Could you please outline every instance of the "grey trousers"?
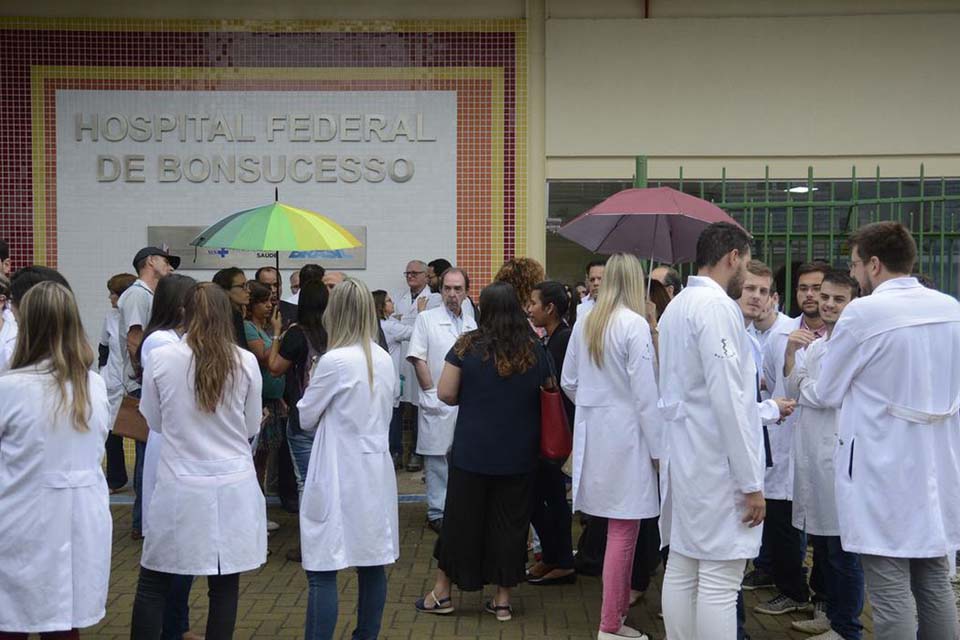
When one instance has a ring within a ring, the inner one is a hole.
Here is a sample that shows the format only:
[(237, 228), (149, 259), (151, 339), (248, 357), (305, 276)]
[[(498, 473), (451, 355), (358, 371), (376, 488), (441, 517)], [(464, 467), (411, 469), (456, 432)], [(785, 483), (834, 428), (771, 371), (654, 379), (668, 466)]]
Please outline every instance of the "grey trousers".
[(915, 559), (862, 555), (861, 559), (865, 577), (866, 587), (873, 610), (874, 636), (876, 640), (956, 640), (960, 635), (960, 627), (954, 594), (949, 579), (949, 566), (947, 557)]

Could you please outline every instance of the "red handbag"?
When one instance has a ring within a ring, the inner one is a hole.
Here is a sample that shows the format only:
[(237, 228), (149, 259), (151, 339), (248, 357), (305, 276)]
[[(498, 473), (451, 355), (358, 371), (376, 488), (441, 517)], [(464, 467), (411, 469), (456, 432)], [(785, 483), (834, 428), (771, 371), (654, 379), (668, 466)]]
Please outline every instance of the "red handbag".
[(563, 462), (571, 453), (573, 444), (572, 435), (562, 397), (562, 393), (559, 389), (549, 390), (540, 388), (541, 421), (540, 452), (542, 457), (550, 461)]

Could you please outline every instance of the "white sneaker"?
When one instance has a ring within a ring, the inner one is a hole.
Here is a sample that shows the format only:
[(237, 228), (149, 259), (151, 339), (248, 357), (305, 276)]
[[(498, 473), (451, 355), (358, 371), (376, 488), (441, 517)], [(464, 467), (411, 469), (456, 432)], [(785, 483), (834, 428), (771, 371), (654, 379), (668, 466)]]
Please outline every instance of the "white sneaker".
[(842, 636), (833, 630), (831, 629), (826, 632), (812, 637), (807, 640), (844, 640), (843, 636)]
[(598, 631), (597, 640), (616, 640), (622, 638), (632, 638), (638, 640), (649, 640), (648, 636), (637, 630), (623, 624), (618, 631), (614, 633), (610, 632)]
[(267, 521), (267, 523), (266, 528), (267, 532), (272, 532), (277, 530), (281, 527), (280, 526), (279, 524), (273, 521)]
[(831, 630), (831, 626), (829, 620), (825, 617), (822, 618), (816, 617), (812, 619), (793, 621), (791, 627), (795, 630), (810, 634), (823, 634), (823, 633)]

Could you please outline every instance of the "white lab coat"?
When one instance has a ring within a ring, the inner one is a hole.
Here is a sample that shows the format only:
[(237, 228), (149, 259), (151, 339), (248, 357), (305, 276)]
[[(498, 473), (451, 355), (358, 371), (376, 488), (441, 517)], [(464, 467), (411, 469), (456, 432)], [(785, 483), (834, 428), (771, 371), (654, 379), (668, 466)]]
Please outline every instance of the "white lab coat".
[(658, 396), (654, 367), (656, 357), (648, 324), (645, 318), (622, 306), (612, 314), (605, 334), (603, 368), (598, 368), (589, 353), (589, 346), (584, 337), (585, 322), (576, 322), (569, 342), (561, 376), (561, 387), (577, 407), (574, 434), (572, 487), (573, 509), (595, 516), (635, 520), (654, 517), (659, 514), (659, 497), (656, 473), (652, 460), (658, 457), (661, 440), (661, 417), (657, 408)]
[[(794, 463), (793, 448), (796, 414), (792, 414), (778, 425), (768, 427), (773, 466), (766, 469), (764, 487), (764, 495), (766, 499), (793, 500), (794, 472)], [(772, 397), (789, 397), (785, 388), (783, 370), (787, 341), (789, 334), (800, 328), (802, 317), (796, 317), (787, 322), (777, 322), (770, 331), (763, 348), (763, 379)], [(805, 350), (800, 349), (796, 355), (797, 364), (802, 362)]]
[(735, 560), (755, 557), (759, 550), (763, 526), (751, 528), (740, 521), (745, 511), (745, 493), (763, 490), (763, 438), (756, 400), (756, 370), (740, 309), (717, 282), (707, 277), (690, 276), (687, 287), (673, 299), (660, 320), (660, 389), (667, 455), (661, 462), (662, 513), (660, 523), (662, 543), (686, 556), (703, 560)]
[(459, 407), (447, 405), (438, 400), (436, 386), (440, 379), (447, 354), (461, 334), (477, 329), (475, 320), (466, 314), (462, 315), (462, 331), (458, 331), (446, 307), (438, 307), (419, 314), (409, 343), (408, 358), (416, 358), (426, 361), (434, 386), (428, 391), (421, 390), (414, 374), (413, 383), (419, 391), (419, 397), (417, 455), (445, 455), (452, 445)]
[[(151, 429), (148, 433), (144, 456), (141, 489), (141, 512), (142, 532), (144, 536), (148, 535), (148, 515), (152, 500), (152, 496), (156, 485), (157, 472), (164, 435)], [(165, 345), (180, 342), (180, 337), (175, 330), (153, 331), (141, 344), (141, 366), (145, 369), (152, 356), (154, 350)]]
[(106, 365), (99, 371), (106, 385), (110, 410), (110, 425), (112, 429), (117, 417), (122, 399), (125, 393), (123, 383), (123, 362), (121, 349), (126, 349), (126, 345), (121, 345), (119, 339), (119, 310), (111, 307), (105, 316), (100, 344), (108, 347), (108, 359)]
[(366, 358), (360, 345), (331, 349), (320, 358), (311, 376), (309, 384), (297, 406), (303, 431), (316, 431), (299, 511), (303, 567), (309, 571), (331, 571), (353, 566), (372, 566), (392, 564), (399, 556), (398, 502), (396, 480), (388, 443), (396, 376), (391, 357), (376, 344), (372, 344), (373, 382), (371, 389)]
[(840, 408), (835, 488), (843, 549), (850, 552), (901, 558), (942, 557), (960, 547), (960, 414), (960, 304), (953, 298), (921, 286), (915, 278), (893, 278), (877, 287), (872, 295), (852, 301), (843, 312), (829, 340), (815, 391), (826, 406)]
[[(391, 297), (395, 306), (394, 318), (409, 327), (413, 327), (419, 314), (417, 300), (424, 298), (428, 300), (426, 309), (432, 309), (441, 306), (441, 295), (432, 293), (427, 285), (416, 298), (412, 298), (409, 288), (405, 288)], [(419, 387), (413, 365), (407, 361), (409, 346), (409, 337), (401, 343), (400, 354), (400, 367), (397, 375), (403, 380), (403, 390), (399, 401), (417, 404), (419, 397), (418, 391)]]
[(67, 410), (58, 410), (59, 393), (52, 377), (36, 365), (0, 374), (0, 549), (0, 630), (37, 633), (92, 626), (104, 617), (111, 562), (112, 517), (110, 513), (108, 491), (101, 465), (109, 413), (105, 384), (97, 373), (87, 374), (91, 412), (86, 432), (76, 431), (69, 413), (70, 401), (63, 403)]
[(835, 477), (834, 457), (837, 445), (837, 413), (835, 409), (825, 407), (816, 392), (816, 383), (820, 376), (822, 359), (827, 347), (826, 338), (820, 338), (807, 347), (805, 358), (797, 362), (785, 382), (786, 393), (798, 402), (794, 427), (794, 455), (795, 465), (793, 499), (793, 526), (810, 534), (824, 536), (840, 536), (834, 487)]
[[(400, 372), (405, 363), (402, 356), (404, 342), (408, 342), (413, 332), (413, 325), (404, 323), (391, 317), (380, 321), (382, 331), (383, 331), (389, 354), (393, 362), (397, 378), (394, 406), (398, 406), (407, 381), (400, 378)], [(415, 384), (415, 380), (410, 382)]]
[(185, 341), (154, 349), (144, 371), (140, 410), (151, 429), (164, 435), (157, 470), (157, 479), (150, 506), (148, 527), (150, 535), (145, 537), (141, 565), (153, 570), (186, 575), (233, 574), (257, 568), (266, 562), (266, 510), (264, 497), (257, 480), (248, 439), (259, 433), (262, 410), (260, 370), (253, 353), (234, 347), (239, 361), (235, 375), (224, 388), (224, 395), (216, 411), (211, 413), (201, 410), (196, 403), (192, 351)]
[(9, 369), (14, 353), (18, 331), (18, 326), (16, 318), (11, 309), (8, 302), (7, 305), (2, 311), (3, 325), (0, 329), (0, 373)]

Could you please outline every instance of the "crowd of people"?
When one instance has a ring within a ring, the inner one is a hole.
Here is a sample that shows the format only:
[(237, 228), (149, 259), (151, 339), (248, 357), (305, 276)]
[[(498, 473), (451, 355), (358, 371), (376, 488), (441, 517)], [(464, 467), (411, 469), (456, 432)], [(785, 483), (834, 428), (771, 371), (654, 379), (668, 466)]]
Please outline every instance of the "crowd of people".
[[(869, 595), (877, 640), (955, 640), (960, 632), (949, 575), (960, 537), (960, 303), (912, 275), (918, 249), (908, 230), (896, 222), (865, 225), (851, 236), (848, 269), (817, 261), (800, 265), (794, 287), (798, 317), (783, 315), (773, 271), (751, 255), (752, 238), (735, 224), (711, 224), (698, 237), (695, 276), (662, 264), (648, 273), (632, 254), (588, 263), (583, 283), (549, 281), (541, 264), (530, 258), (509, 259), (475, 298), (468, 273), (444, 259), (408, 262), (402, 291), (370, 290), (362, 280), (310, 264), (292, 274), (287, 298), (279, 270), (265, 266), (249, 281), (241, 268), (222, 269), (207, 283), (175, 272), (181, 259), (153, 246), (133, 256), (134, 273), (115, 274), (106, 283), (111, 306), (101, 331), (97, 363), (67, 280), (54, 269), (29, 265), (11, 274), (8, 245), (0, 241), (0, 542), (0, 638), (73, 638), (105, 616), (113, 523), (108, 496), (129, 484), (121, 434), (135, 439), (131, 538), (144, 540), (131, 623), (131, 639), (232, 638), (237, 615), (241, 575), (268, 561), (267, 493), (299, 515), (300, 545), (286, 557), (303, 564), (308, 586), (305, 639), (332, 639), (338, 614), (337, 572), (356, 567), (360, 594), (354, 640), (377, 638), (389, 586), (386, 569), (400, 556), (396, 470), (423, 471), (427, 527), (435, 533), (435, 582), (411, 607), (424, 616), (454, 614), (453, 592), (496, 587), (482, 608), (502, 623), (513, 619), (512, 590), (574, 583), (578, 574), (603, 575), (598, 640), (648, 637), (628, 623), (630, 608), (641, 600), (663, 562), (662, 615), (669, 640), (745, 639), (743, 590), (773, 590), (755, 610), (760, 615), (810, 612), (792, 626), (821, 640), (860, 640), (864, 600)], [(541, 455), (542, 395), (560, 389), (574, 443), (567, 463)], [(195, 576), (207, 576), (209, 611), (204, 634), (189, 630), (189, 596)], [(574, 546), (572, 516), (581, 513), (582, 535)]]

